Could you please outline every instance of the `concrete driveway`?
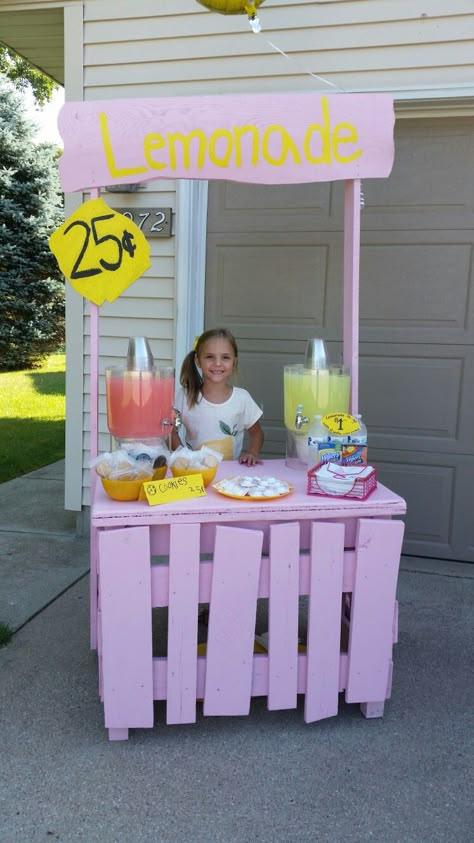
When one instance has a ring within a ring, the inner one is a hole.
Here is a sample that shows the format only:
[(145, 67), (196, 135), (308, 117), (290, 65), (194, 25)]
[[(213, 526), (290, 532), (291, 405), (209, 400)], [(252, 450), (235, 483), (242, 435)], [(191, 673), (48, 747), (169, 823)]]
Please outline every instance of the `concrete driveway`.
[(297, 711), (268, 712), (264, 698), (254, 699), (249, 718), (202, 718), (194, 725), (166, 727), (164, 705), (157, 702), (154, 730), (131, 730), (129, 742), (109, 744), (97, 691), (96, 655), (88, 647), (87, 540), (75, 537), (73, 520), (62, 509), (61, 467), (44, 469), (49, 479), (36, 474), (0, 486), (3, 515), (0, 533), (2, 585), (1, 612), (9, 611), (12, 625), (19, 628), (11, 643), (0, 650), (1, 771), (0, 776), (0, 843), (47, 841), (102, 843), (324, 843), (465, 843), (473, 839), (474, 679), (473, 662), (474, 566), (404, 557), (399, 581), (400, 639), (395, 651), (393, 692), (382, 719), (364, 720), (357, 706), (341, 703), (339, 717), (305, 726), (301, 703)]

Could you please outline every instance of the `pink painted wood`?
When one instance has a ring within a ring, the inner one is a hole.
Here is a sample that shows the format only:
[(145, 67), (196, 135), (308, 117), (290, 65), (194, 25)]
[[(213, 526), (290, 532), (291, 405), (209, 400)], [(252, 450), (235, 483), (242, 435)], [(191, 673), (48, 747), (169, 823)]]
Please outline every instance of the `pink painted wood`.
[[(352, 370), (351, 411), (358, 411), (358, 278), (360, 219), (360, 179), (388, 175), (393, 163), (393, 100), (388, 95), (264, 95), (257, 97), (190, 98), (78, 103), (65, 104), (59, 122), (66, 148), (60, 163), (63, 190), (91, 188), (95, 197), (100, 186), (162, 178), (213, 178), (271, 184), (345, 180), (344, 301), (344, 361)], [(282, 692), (275, 679), (281, 654), (281, 626), (273, 614), (272, 631), (278, 645), (271, 656), (252, 656), (256, 596), (260, 583), (280, 601), (279, 586), (273, 586), (271, 565), (258, 576), (264, 531), (258, 529), (258, 522), (278, 523), (292, 518), (306, 535), (308, 519), (344, 519), (347, 537), (361, 518), (379, 518), (404, 513), (404, 501), (380, 487), (368, 502), (308, 500), (304, 489), (298, 489), (288, 507), (285, 501), (261, 507), (209, 501), (180, 502), (178, 508), (166, 505), (154, 514), (139, 504), (112, 504), (91, 479), (92, 526), (91, 537), (91, 646), (97, 644), (97, 564), (100, 571), (100, 661), (106, 720), (111, 739), (126, 739), (130, 725), (151, 725), (153, 718), (151, 611), (150, 533), (166, 535), (157, 539), (180, 558), (184, 552), (177, 538), (169, 539), (171, 523), (179, 530), (186, 524), (253, 523), (254, 531), (237, 526), (217, 527), (214, 563), (203, 570), (213, 575), (205, 693), (205, 713), (248, 713), (251, 693), (270, 691), (270, 661), (273, 700)], [(393, 573), (398, 564), (403, 524), (364, 521), (359, 530), (356, 565), (353, 554), (341, 552), (335, 537), (328, 558), (338, 557), (344, 589), (355, 578), (350, 618), (350, 653), (339, 657), (339, 687), (347, 686), (346, 695), (366, 693), (361, 699), (366, 716), (380, 715), (388, 685), (386, 617), (393, 618)], [(185, 610), (196, 608), (195, 556), (190, 568), (194, 584), (189, 591), (181, 583), (172, 594), (171, 663), (165, 667), (170, 718), (187, 716), (191, 705), (188, 681), (194, 670), (190, 653), (192, 637)], [(332, 704), (321, 700), (316, 677), (322, 669), (318, 612), (312, 610), (308, 655), (297, 656), (297, 691), (307, 690), (307, 719)], [(91, 454), (97, 453), (98, 311), (91, 308)], [(374, 607), (364, 577), (377, 571), (372, 586), (381, 585), (382, 603), (392, 611), (363, 615)], [(315, 608), (324, 589), (314, 591), (314, 568), (305, 567), (300, 551), (294, 558), (301, 562), (300, 582), (305, 581)], [(376, 676), (372, 675), (369, 629), (377, 631), (382, 614), (384, 646), (376, 647)], [(236, 152), (244, 124), (252, 124), (252, 143), (240, 160)], [(239, 636), (226, 639), (226, 612), (233, 613), (238, 606)], [(228, 563), (236, 558), (231, 536), (242, 539), (243, 561), (238, 572)], [(184, 685), (177, 677), (175, 660), (185, 653)], [(197, 660), (197, 693), (202, 694), (204, 659)], [(327, 698), (334, 696), (335, 662), (329, 658), (331, 674)], [(174, 590), (180, 576), (178, 568), (169, 572), (167, 583)], [(186, 624), (184, 652), (178, 639), (179, 620)], [(338, 592), (329, 566), (325, 571), (330, 591)], [(198, 586), (201, 595), (209, 592), (209, 579), (204, 576)], [(289, 616), (288, 635), (293, 637), (294, 617)], [(374, 545), (383, 564), (377, 568)], [(162, 587), (164, 581), (154, 577), (154, 585)], [(345, 527), (335, 524), (339, 538)], [(197, 138), (198, 155), (190, 145)], [(283, 659), (285, 672), (293, 662)]]
[[(276, 459), (251, 468), (254, 476), (269, 475), (291, 481), (295, 491), (287, 497), (272, 501), (241, 501), (221, 496), (212, 487), (208, 487), (206, 496), (152, 507), (142, 501), (118, 502), (110, 499), (99, 483), (92, 511), (92, 523), (99, 528), (146, 525), (151, 527), (174, 524), (198, 523), (213, 526), (225, 523), (244, 524), (270, 524), (292, 520), (307, 521), (344, 519), (352, 530), (360, 517), (376, 518), (403, 515), (406, 510), (406, 501), (380, 483), (366, 501), (306, 495), (307, 479), (305, 472), (288, 469), (284, 459)], [(219, 467), (215, 481), (241, 473), (241, 467), (237, 461), (223, 461)]]
[(270, 529), (269, 592), (269, 662), (268, 709), (274, 710), (295, 708), (297, 703), (298, 618), (300, 536), (299, 523), (291, 523), (272, 525)]
[[(97, 649), (98, 643), (98, 545), (97, 528), (91, 524), (90, 529), (90, 581), (89, 592), (90, 614), (90, 648), (94, 650)], [(96, 472), (90, 472), (91, 484), (91, 500), (93, 500), (95, 493), (95, 479), (92, 475)]]
[(131, 530), (126, 528), (100, 532), (99, 539), (102, 634), (102, 654), (105, 724), (110, 730), (134, 727), (152, 727), (154, 721), (153, 700), (151, 588), (150, 565), (149, 530), (144, 527)]
[(393, 623), (396, 588), (404, 526), (401, 521), (385, 522), (361, 518), (359, 522), (356, 548), (357, 556), (356, 574), (352, 600), (349, 645), (349, 670), (346, 694), (346, 702), (378, 703), (386, 699), (393, 639)]
[(360, 201), (361, 197), (360, 180), (345, 182), (344, 203), (344, 274), (343, 297), (343, 353), (344, 365), (348, 367), (351, 375), (350, 394), (350, 412), (354, 414), (358, 412), (359, 360), (359, 275), (360, 253)]
[(169, 600), (167, 661), (168, 665), (167, 690), (167, 724), (191, 723), (196, 721), (197, 653), (197, 629), (199, 592), (200, 538), (200, 524), (190, 524), (182, 527), (171, 526), (169, 569)]
[(237, 95), (75, 102), (67, 102), (61, 109), (58, 124), (64, 143), (64, 152), (59, 163), (63, 191), (72, 191), (111, 184), (130, 183), (159, 179), (193, 178), (275, 184), (299, 183), (389, 176), (394, 156), (393, 132), (394, 120), (393, 98), (386, 94), (288, 94)]
[[(253, 658), (252, 673), (251, 696), (267, 696), (269, 688), (268, 676), (269, 656), (262, 654), (255, 654)], [(154, 694), (154, 700), (167, 700), (167, 658), (160, 657), (153, 660)], [(297, 662), (297, 694), (304, 694), (306, 690), (307, 656), (305, 652), (299, 652)], [(197, 699), (203, 699), (205, 690), (206, 658), (199, 656), (197, 662)], [(347, 653), (341, 652), (339, 662), (339, 690), (343, 691), (345, 687), (345, 678), (347, 674)]]
[(306, 723), (336, 715), (338, 710), (340, 645), (341, 637), (341, 611), (344, 547), (344, 530), (343, 525), (319, 522), (312, 524), (311, 570), (311, 579), (308, 618), (307, 646), (307, 680), (304, 716)]
[[(99, 364), (99, 308), (93, 303), (89, 301), (90, 317), (90, 459), (96, 457), (98, 453), (98, 418)], [(90, 533), (90, 648), (97, 649), (97, 596), (98, 592), (97, 575), (97, 536), (95, 528), (91, 528)], [(98, 478), (95, 471), (90, 471), (90, 496), (92, 501), (94, 497)], [(98, 198), (100, 193), (99, 189), (92, 189), (90, 198)]]
[[(119, 656), (122, 615), (151, 616), (151, 606), (171, 604), (168, 658), (151, 659), (151, 628), (142, 629), (142, 669), (153, 676), (152, 699), (168, 699), (168, 722), (193, 721), (196, 698), (204, 698), (204, 714), (248, 714), (251, 695), (269, 695), (269, 706), (296, 704), (295, 693), (306, 693), (305, 718), (311, 721), (337, 712), (337, 693), (349, 687), (349, 669), (369, 677), (381, 662), (385, 668), (385, 692), (375, 701), (366, 692), (358, 698), (365, 716), (380, 716), (386, 696), (390, 693), (391, 646), (394, 618), (394, 592), (403, 524), (389, 519), (391, 515), (404, 513), (404, 501), (381, 486), (365, 502), (308, 497), (303, 473), (291, 472), (295, 493), (276, 502), (242, 502), (222, 497), (209, 488), (207, 497), (151, 508), (145, 503), (118, 504), (105, 497), (98, 486), (91, 519), (99, 534), (100, 632), (105, 634), (98, 653), (103, 665), (103, 692), (108, 712), (129, 695), (129, 710), (107, 723), (111, 739), (124, 739), (127, 728), (136, 725), (134, 677), (128, 676), (128, 655)], [(253, 655), (256, 597), (269, 595), (270, 639), (269, 655)], [(296, 684), (292, 668), (297, 646), (297, 594), (310, 593), (308, 650), (296, 656)], [(198, 600), (211, 600), (207, 657), (196, 657), (196, 613)], [(110, 597), (107, 589), (121, 576), (126, 556), (129, 560), (125, 591), (120, 597), (121, 611), (101, 610)], [(353, 599), (344, 603), (352, 646), (350, 655), (340, 651), (341, 593), (353, 591)], [(289, 477), (283, 459), (255, 468), (255, 472)], [(151, 547), (170, 551), (170, 565), (151, 565)], [(113, 664), (118, 675), (120, 657), (126, 666), (118, 696)], [(367, 578), (373, 582), (378, 601), (364, 599)], [(238, 464), (221, 465), (219, 477), (239, 472)], [(261, 557), (264, 532), (269, 532), (269, 557)], [(199, 552), (212, 552), (214, 560), (198, 562)], [(377, 637), (379, 626), (386, 643), (379, 654)], [(149, 579), (143, 592), (143, 571)], [(288, 688), (279, 679), (286, 676)], [(150, 706), (149, 685), (146, 695)]]
[(205, 715), (249, 714), (250, 705), (257, 594), (262, 546), (262, 531), (225, 527), (217, 527), (208, 633), (206, 679), (203, 711)]

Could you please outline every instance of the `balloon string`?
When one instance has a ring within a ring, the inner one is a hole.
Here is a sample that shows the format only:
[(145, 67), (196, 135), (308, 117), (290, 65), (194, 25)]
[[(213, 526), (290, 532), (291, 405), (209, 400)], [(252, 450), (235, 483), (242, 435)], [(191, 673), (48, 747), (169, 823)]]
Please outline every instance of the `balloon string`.
[(341, 92), (346, 92), (344, 88), (318, 75), (303, 67), (294, 59), (272, 42), (265, 38), (266, 43), (271, 47), (278, 52), (284, 57), (294, 64), (299, 70), (304, 72), (308, 74), (319, 81), (332, 87)]

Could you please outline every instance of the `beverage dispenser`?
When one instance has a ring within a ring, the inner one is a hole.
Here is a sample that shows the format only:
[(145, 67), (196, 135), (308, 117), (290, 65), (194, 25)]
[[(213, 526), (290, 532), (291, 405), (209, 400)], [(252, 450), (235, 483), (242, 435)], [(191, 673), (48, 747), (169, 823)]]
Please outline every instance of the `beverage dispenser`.
[(327, 351), (323, 339), (308, 339), (304, 362), (284, 366), (284, 418), (286, 430), (286, 464), (293, 468), (307, 468), (308, 448), (307, 444), (309, 427), (316, 413), (323, 416), (329, 413), (349, 411), (350, 389), (350, 377), (349, 370), (343, 366), (329, 364)]
[(168, 436), (174, 426), (178, 430), (182, 422), (179, 413), (173, 408), (174, 398), (174, 367), (156, 367), (148, 341), (145, 337), (132, 337), (129, 341), (126, 365), (106, 368), (107, 421), (110, 433), (119, 441), (149, 441)]

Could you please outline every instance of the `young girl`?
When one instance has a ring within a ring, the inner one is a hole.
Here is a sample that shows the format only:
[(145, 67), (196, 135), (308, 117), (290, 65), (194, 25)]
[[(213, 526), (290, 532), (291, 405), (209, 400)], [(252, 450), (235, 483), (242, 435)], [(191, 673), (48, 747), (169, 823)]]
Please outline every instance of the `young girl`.
[[(223, 454), (224, 459), (238, 459), (241, 464), (254, 465), (260, 462), (259, 455), (264, 437), (259, 420), (263, 412), (246, 390), (231, 385), (228, 381), (237, 368), (238, 351), (235, 339), (227, 329), (212, 329), (204, 332), (198, 339), (194, 350), (188, 353), (183, 362), (180, 375), (181, 388), (177, 392), (175, 406), (181, 413), (186, 432), (186, 441), (195, 450), (205, 445)], [(172, 432), (172, 447), (176, 448), (181, 444), (178, 433)], [(243, 438), (246, 429), (249, 437), (248, 449), (242, 452)]]

